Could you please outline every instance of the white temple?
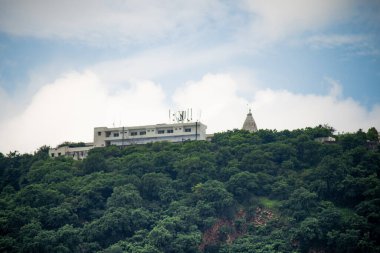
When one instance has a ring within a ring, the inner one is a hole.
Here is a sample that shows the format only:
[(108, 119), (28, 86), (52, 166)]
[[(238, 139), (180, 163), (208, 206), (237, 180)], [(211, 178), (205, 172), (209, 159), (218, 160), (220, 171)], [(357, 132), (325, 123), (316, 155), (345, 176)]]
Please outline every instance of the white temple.
[(245, 130), (246, 130), (252, 133), (252, 132), (256, 132), (258, 130), (257, 127), (257, 126), (251, 112), (251, 109), (249, 109), (249, 113), (248, 113), (243, 125), (242, 129)]

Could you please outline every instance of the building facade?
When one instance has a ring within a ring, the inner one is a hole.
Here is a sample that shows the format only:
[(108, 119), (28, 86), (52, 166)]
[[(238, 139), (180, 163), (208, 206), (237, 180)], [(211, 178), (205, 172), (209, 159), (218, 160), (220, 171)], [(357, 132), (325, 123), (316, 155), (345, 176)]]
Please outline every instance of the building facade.
[(206, 128), (208, 127), (200, 122), (188, 122), (186, 123), (162, 124), (127, 127), (110, 128), (104, 127), (98, 127), (94, 129), (94, 147), (102, 147), (111, 145), (122, 146), (137, 144), (143, 144), (162, 141), (175, 142), (182, 142), (188, 140), (206, 140)]
[(84, 147), (77, 147), (63, 146), (55, 148), (49, 150), (50, 157), (69, 156), (75, 159), (82, 159), (86, 158), (90, 149), (97, 147), (106, 147), (112, 145), (121, 146), (125, 146), (139, 144), (144, 144), (163, 141), (172, 142), (181, 142), (191, 140), (206, 140), (207, 138), (206, 132), (207, 126), (200, 122), (179, 122), (181, 123), (167, 124), (161, 124), (140, 126), (124, 127), (111, 128), (105, 127), (98, 127), (94, 128), (94, 142), (86, 144)]

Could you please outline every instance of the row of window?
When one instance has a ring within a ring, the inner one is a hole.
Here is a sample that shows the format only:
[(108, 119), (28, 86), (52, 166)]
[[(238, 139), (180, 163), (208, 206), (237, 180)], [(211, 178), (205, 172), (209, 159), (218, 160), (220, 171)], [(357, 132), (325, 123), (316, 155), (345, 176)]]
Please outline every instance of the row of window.
[[(142, 131), (138, 132), (136, 131), (130, 132), (130, 135), (133, 136), (142, 135), (146, 135), (146, 131)], [(157, 134), (164, 134), (165, 132), (165, 130), (157, 130)], [(115, 132), (114, 134), (113, 132), (113, 137), (119, 137), (119, 132)], [(172, 133), (174, 132), (173, 129), (170, 129), (166, 130), (166, 133)], [(187, 132), (191, 132), (191, 128), (185, 128), (184, 131)], [(98, 136), (101, 136), (101, 133), (103, 132), (98, 132)], [(153, 129), (151, 130), (147, 130), (148, 132), (153, 131), (151, 132), (155, 131)], [(127, 133), (126, 131), (125, 133)]]
[[(165, 132), (165, 130), (158, 130), (157, 133), (160, 134), (164, 134)], [(173, 133), (173, 130), (171, 129), (167, 130), (166, 129), (166, 133)]]
[[(164, 134), (165, 132), (165, 130), (158, 130), (157, 133), (160, 134)], [(173, 129), (168, 129), (170, 130), (166, 130), (166, 133), (173, 133), (174, 132)], [(191, 132), (191, 128), (185, 128), (185, 130), (184, 128), (185, 132)]]
[(146, 131), (140, 131), (139, 133), (135, 131), (133, 132), (131, 132), (131, 136), (137, 136), (138, 134), (141, 135), (146, 135)]

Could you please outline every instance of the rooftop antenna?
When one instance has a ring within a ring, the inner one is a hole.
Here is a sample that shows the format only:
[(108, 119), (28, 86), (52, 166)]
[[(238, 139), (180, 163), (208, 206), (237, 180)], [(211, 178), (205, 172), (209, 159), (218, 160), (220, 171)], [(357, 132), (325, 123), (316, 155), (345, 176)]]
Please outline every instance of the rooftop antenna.
[(181, 110), (174, 112), (173, 113), (170, 109), (169, 112), (169, 121), (172, 122), (181, 123), (190, 122), (193, 120), (192, 115), (192, 108), (189, 108), (185, 110)]
[(175, 122), (176, 118), (176, 113), (170, 110), (169, 111), (169, 121), (171, 122)]
[(179, 111), (179, 120), (177, 121), (181, 122), (184, 122), (186, 118), (186, 111)]

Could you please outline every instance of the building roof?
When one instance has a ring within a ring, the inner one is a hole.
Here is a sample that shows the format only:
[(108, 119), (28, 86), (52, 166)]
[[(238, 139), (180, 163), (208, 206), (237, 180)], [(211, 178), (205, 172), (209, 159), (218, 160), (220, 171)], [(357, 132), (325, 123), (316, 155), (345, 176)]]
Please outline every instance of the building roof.
[(249, 131), (250, 132), (256, 132), (258, 129), (251, 112), (251, 109), (249, 109), (249, 113), (248, 113), (243, 125), (242, 129), (245, 130)]
[(124, 129), (127, 130), (136, 130), (152, 128), (157, 129), (161, 128), (174, 127), (182, 127), (198, 125), (199, 126), (207, 127), (206, 125), (200, 122), (182, 122), (178, 123), (163, 123), (151, 125), (130, 126), (120, 127), (114, 127), (110, 128), (106, 127), (95, 127), (95, 129), (101, 129), (109, 131), (116, 131)]

